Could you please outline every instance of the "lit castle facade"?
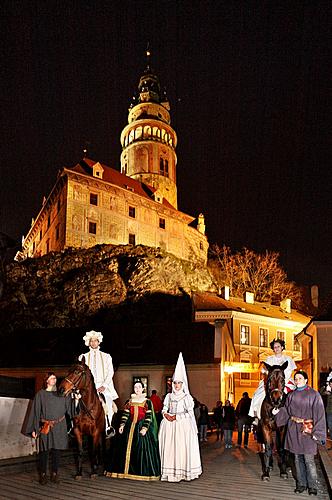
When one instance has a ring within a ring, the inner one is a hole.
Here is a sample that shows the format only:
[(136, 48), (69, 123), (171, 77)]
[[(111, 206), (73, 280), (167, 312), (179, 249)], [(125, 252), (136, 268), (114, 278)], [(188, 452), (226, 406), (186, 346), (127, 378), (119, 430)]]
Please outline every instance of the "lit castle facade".
[(148, 63), (144, 72), (140, 79), (138, 89), (138, 97), (133, 99), (128, 116), (128, 123), (121, 133), (121, 172), (96, 161), (85, 158), (72, 168), (64, 167), (59, 171), (56, 183), (37, 216), (23, 241), (22, 250), (18, 256), (22, 258), (41, 256), (52, 251), (60, 251), (68, 247), (85, 248), (98, 244), (135, 245), (146, 245), (152, 247), (158, 247), (182, 259), (206, 262), (207, 258), (208, 243), (205, 233), (204, 215), (200, 214), (194, 228), (192, 224), (196, 219), (178, 210), (176, 176), (177, 157), (175, 150), (177, 143), (177, 136), (170, 124), (170, 107), (165, 92), (161, 91), (159, 80)]

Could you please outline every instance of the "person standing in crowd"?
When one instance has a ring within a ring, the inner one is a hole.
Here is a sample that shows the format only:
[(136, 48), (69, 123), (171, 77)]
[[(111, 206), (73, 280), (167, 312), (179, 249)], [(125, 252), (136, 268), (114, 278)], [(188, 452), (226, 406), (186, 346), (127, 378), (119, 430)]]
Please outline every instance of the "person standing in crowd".
[[(328, 378), (326, 386), (323, 387), (320, 391), (321, 395), (326, 397), (326, 417), (330, 440), (332, 440), (332, 375), (331, 373), (331, 378)], [(330, 451), (332, 448), (330, 445), (328, 448)]]
[(220, 435), (220, 439), (222, 442), (223, 432), (222, 426), (223, 418), (223, 408), (222, 401), (218, 400), (216, 403), (216, 406), (213, 410), (213, 419), (216, 426), (216, 440), (218, 441)]
[(186, 371), (182, 355), (180, 352), (176, 367), (173, 375), (172, 392), (166, 395), (162, 411), (163, 415), (163, 419), (160, 426), (159, 435), (159, 446), (161, 462), (161, 481), (177, 482), (184, 480), (189, 481), (198, 478), (202, 472), (196, 422), (194, 414), (194, 402), (189, 390)]
[(235, 424), (235, 410), (233, 406), (228, 399), (225, 401), (225, 405), (223, 408), (223, 428), (224, 434), (225, 448), (228, 449), (232, 448), (232, 440), (233, 432)]
[(325, 444), (326, 438), (326, 429), (324, 405), (320, 394), (312, 388), (308, 386), (308, 376), (306, 372), (300, 370), (295, 373), (295, 380), (296, 390), (288, 395), (284, 407), (272, 410), (277, 426), (282, 426), (287, 424), (287, 431), (285, 441), (285, 448), (294, 454), (295, 458), (296, 476), (296, 486), (295, 493), (302, 493), (308, 488), (309, 495), (317, 495), (317, 472), (314, 458), (317, 453), (317, 443)]
[(249, 398), (248, 392), (243, 392), (242, 397), (238, 403), (236, 409), (236, 414), (238, 421), (238, 436), (237, 445), (240, 446), (242, 445), (242, 432), (244, 432), (244, 448), (248, 448), (249, 435), (251, 424), (251, 419), (248, 414), (250, 409), (251, 402), (251, 398)]
[[(288, 393), (295, 389), (294, 383), (292, 378), (292, 372), (296, 369), (296, 365), (294, 361), (291, 357), (284, 354), (282, 352), (285, 348), (285, 341), (281, 339), (274, 339), (270, 344), (271, 349), (274, 351), (274, 354), (266, 358), (265, 362), (271, 366), (278, 365), (282, 365), (285, 361), (289, 361), (287, 367), (285, 370), (285, 392)], [(265, 390), (264, 381), (262, 378), (259, 383), (258, 387), (253, 395), (249, 412), (249, 416), (255, 418), (254, 425), (258, 425), (258, 421), (261, 417), (261, 409), (262, 403), (265, 397)], [(261, 371), (264, 372), (265, 368)]]
[(151, 393), (150, 399), (153, 405), (154, 410), (156, 418), (159, 427), (162, 417), (161, 411), (163, 406), (163, 405), (161, 400), (157, 393), (158, 392), (154, 389)]
[(207, 432), (209, 420), (208, 409), (206, 405), (202, 404), (200, 406), (200, 414), (198, 422), (199, 426), (199, 430), (200, 440), (201, 442), (205, 441), (206, 443), (207, 439)]
[(105, 430), (107, 438), (114, 434), (111, 426), (114, 410), (116, 411), (116, 407), (114, 400), (118, 398), (118, 395), (113, 384), (113, 378), (114, 372), (112, 360), (110, 354), (101, 351), (99, 346), (103, 340), (103, 336), (101, 332), (91, 331), (87, 332), (83, 338), (86, 346), (89, 346), (89, 352), (79, 356), (79, 361), (84, 357), (86, 363), (93, 374), (95, 385), (104, 409), (106, 422)]
[(110, 462), (106, 468), (105, 475), (112, 478), (118, 478), (144, 480), (150, 481), (160, 479), (160, 460), (158, 446), (158, 428), (154, 412), (152, 403), (145, 393), (143, 383), (139, 380), (134, 383), (134, 391), (129, 400), (125, 405), (119, 429), (119, 435), (116, 436), (116, 441), (111, 452), (112, 454)]
[(39, 440), (39, 482), (44, 486), (47, 482), (47, 467), (49, 459), (49, 453), (51, 450), (52, 463), (52, 470), (50, 476), (51, 483), (60, 483), (58, 474), (60, 463), (60, 450), (66, 449), (68, 445), (66, 414), (72, 419), (76, 412), (74, 403), (70, 396), (64, 397), (59, 395), (57, 391), (57, 379), (55, 374), (50, 371), (45, 376), (43, 382), (43, 388), (36, 393), (28, 419), (25, 434)]

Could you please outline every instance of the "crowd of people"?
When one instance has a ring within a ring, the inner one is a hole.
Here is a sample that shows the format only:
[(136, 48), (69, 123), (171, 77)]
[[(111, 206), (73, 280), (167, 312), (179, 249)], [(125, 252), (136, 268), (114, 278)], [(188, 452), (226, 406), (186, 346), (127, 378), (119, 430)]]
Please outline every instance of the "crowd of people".
[[(260, 415), (260, 408), (266, 392), (262, 380), (252, 398), (245, 391), (235, 408), (229, 399), (224, 404), (219, 400), (210, 413), (207, 405), (196, 400), (190, 394), (184, 360), (180, 352), (169, 391), (162, 401), (155, 390), (148, 396), (142, 380), (135, 381), (132, 393), (124, 406), (105, 472), (106, 477), (126, 478), (139, 480), (190, 481), (199, 477), (202, 472), (199, 443), (207, 442), (209, 432), (215, 431), (216, 440), (224, 440), (225, 450), (233, 447), (233, 432), (237, 427), (237, 446), (248, 448), (249, 434)], [(301, 493), (308, 489), (309, 495), (317, 495), (317, 474), (314, 457), (317, 452), (317, 444), (326, 442), (326, 418), (329, 431), (332, 437), (332, 372), (320, 393), (308, 386), (308, 375), (302, 370), (295, 371), (294, 381), (291, 376), (297, 365), (290, 357), (283, 354), (285, 346), (283, 339), (276, 339), (270, 344), (274, 354), (266, 359), (266, 364), (281, 366), (287, 360), (285, 372), (285, 390), (288, 394), (284, 406), (271, 410), (277, 426), (287, 425), (285, 448), (294, 455), (296, 471), (296, 493)], [(66, 416), (68, 421), (80, 412), (79, 394), (65, 397), (58, 395), (56, 374), (50, 372), (45, 376), (43, 388), (36, 394), (28, 420), (26, 434), (39, 439), (39, 458), (40, 484), (47, 483), (47, 468), (49, 452), (52, 456), (51, 481), (58, 482), (60, 451), (68, 446)], [(86, 332), (84, 340), (90, 351), (81, 355), (93, 374), (96, 388), (104, 408), (106, 436), (110, 434), (113, 413), (117, 410), (114, 401), (118, 396), (113, 384), (113, 366), (111, 356), (98, 348), (103, 338), (100, 332)], [(326, 399), (326, 415), (323, 401), (321, 395)]]

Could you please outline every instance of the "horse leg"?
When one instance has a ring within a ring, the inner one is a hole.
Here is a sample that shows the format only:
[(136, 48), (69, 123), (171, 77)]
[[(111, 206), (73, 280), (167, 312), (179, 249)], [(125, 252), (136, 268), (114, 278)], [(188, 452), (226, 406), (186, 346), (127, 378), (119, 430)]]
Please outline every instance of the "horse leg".
[(262, 430), (263, 434), (265, 447), (263, 455), (262, 472), (262, 480), (267, 481), (270, 479), (270, 469), (271, 469), (273, 465), (272, 456), (272, 434), (271, 429), (267, 429), (262, 426)]
[(98, 473), (98, 456), (100, 440), (100, 435), (99, 431), (96, 430), (92, 437), (92, 441), (91, 460), (91, 472), (90, 477), (91, 479), (95, 479), (97, 477)]
[(276, 439), (278, 455), (278, 463), (280, 471), (280, 477), (283, 479), (288, 479), (287, 466), (286, 455), (286, 451), (283, 444), (284, 438), (284, 432), (278, 429), (276, 432)]
[(76, 437), (77, 442), (77, 446), (76, 467), (76, 471), (75, 480), (79, 480), (82, 479), (82, 471), (83, 451), (83, 438), (82, 434), (78, 429), (74, 429), (74, 433)]

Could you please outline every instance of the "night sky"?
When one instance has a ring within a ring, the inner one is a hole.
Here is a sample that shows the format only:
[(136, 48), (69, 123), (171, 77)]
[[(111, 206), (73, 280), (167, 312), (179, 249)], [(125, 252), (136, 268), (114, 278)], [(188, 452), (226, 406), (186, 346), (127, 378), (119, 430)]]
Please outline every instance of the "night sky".
[(61, 166), (72, 166), (80, 160), (85, 142), (90, 141), (89, 157), (118, 169), (120, 164), (120, 132), (127, 122), (127, 110), (145, 65), (145, 52), (148, 41), (152, 52), (152, 65), (167, 91), (171, 106), (172, 123), (178, 135), (178, 195), (179, 209), (194, 216), (205, 213), (209, 243), (227, 244), (235, 251), (245, 246), (256, 251), (278, 250), (289, 278), (301, 284), (319, 284), (327, 292), (332, 282), (332, 233), (331, 170), (328, 165), (328, 82), (330, 78), (329, 27), (332, 3), (317, 0), (309, 1), (165, 1), (20, 1), (1, 1), (1, 186), (0, 230), (17, 239), (28, 232), (32, 218), (38, 214), (44, 196), (48, 196)]

